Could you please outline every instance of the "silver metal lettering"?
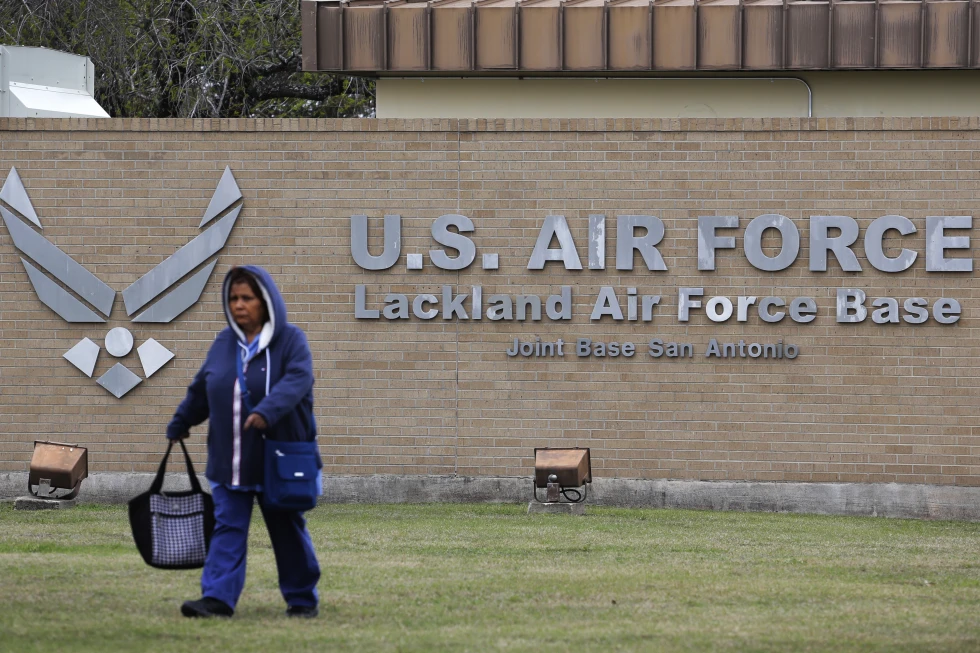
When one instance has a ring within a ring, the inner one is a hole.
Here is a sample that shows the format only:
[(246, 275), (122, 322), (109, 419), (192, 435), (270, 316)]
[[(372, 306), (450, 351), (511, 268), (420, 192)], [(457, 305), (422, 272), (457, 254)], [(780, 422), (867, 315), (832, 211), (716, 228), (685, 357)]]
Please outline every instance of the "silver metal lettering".
[(600, 270), (605, 269), (605, 223), (606, 219), (605, 215), (599, 214), (589, 215), (589, 269), (594, 270)]
[(471, 304), (472, 310), (472, 320), (482, 320), (482, 286), (474, 286), (472, 289), (472, 300)]
[(550, 320), (572, 320), (572, 290), (571, 286), (562, 286), (560, 295), (552, 295), (548, 297), (546, 305), (546, 313)]
[(836, 299), (836, 321), (839, 323), (859, 323), (866, 319), (867, 315), (867, 310), (864, 305), (866, 298), (866, 293), (862, 290), (856, 289), (841, 288), (837, 290)]
[(959, 302), (955, 299), (941, 298), (935, 302), (933, 309), (933, 316), (936, 321), (942, 324), (952, 324), (959, 321), (962, 310)]
[(899, 272), (909, 269), (917, 258), (917, 252), (905, 248), (894, 258), (887, 257), (884, 253), (882, 243), (885, 232), (891, 229), (896, 229), (902, 236), (911, 234), (917, 231), (913, 223), (907, 218), (897, 215), (885, 215), (874, 220), (865, 231), (864, 245), (866, 256), (869, 262), (875, 269), (885, 272)]
[(355, 319), (378, 319), (380, 314), (377, 309), (368, 310), (366, 307), (366, 286), (358, 283), (355, 287)]
[(735, 248), (735, 236), (720, 237), (715, 235), (718, 228), (737, 228), (739, 221), (738, 216), (698, 216), (698, 270), (715, 270), (715, 250), (721, 248), (731, 249)]
[(623, 315), (614, 289), (610, 286), (601, 287), (590, 318), (592, 320), (600, 320), (602, 316), (606, 315), (611, 316), (613, 320), (619, 321), (623, 320)]
[[(566, 270), (581, 270), (582, 266), (569, 228), (564, 216), (560, 215), (548, 215), (545, 219), (528, 263), (527, 269), (538, 270), (543, 269), (547, 261), (563, 261)], [(552, 250), (549, 246), (553, 237), (557, 238), (560, 248)]]
[(678, 310), (678, 320), (684, 322), (689, 321), (690, 308), (701, 308), (701, 301), (692, 299), (692, 297), (699, 297), (704, 295), (704, 288), (680, 288), (678, 292), (679, 293)]
[[(799, 253), (800, 243), (800, 235), (797, 227), (789, 218), (778, 214), (763, 214), (750, 221), (746, 229), (744, 237), (744, 245), (746, 257), (752, 265), (758, 269), (766, 271), (778, 271), (788, 268), (796, 259)], [(775, 257), (769, 257), (762, 251), (762, 239), (764, 231), (770, 228), (776, 229), (781, 233), (782, 243), (780, 251)]]
[(737, 302), (737, 321), (742, 322), (746, 322), (748, 318), (747, 312), (749, 307), (756, 304), (757, 296), (739, 296)]
[(425, 304), (431, 304), (436, 305), (439, 301), (435, 295), (429, 294), (421, 294), (416, 296), (413, 302), (413, 314), (417, 317), (424, 320), (429, 320), (434, 318), (438, 315), (439, 311), (434, 307), (427, 309), (424, 308)]
[(513, 320), (513, 313), (512, 302), (509, 295), (499, 294), (489, 296), (489, 305), (487, 311), (487, 318), (493, 321), (504, 320)]
[[(457, 250), (459, 254), (456, 258), (451, 258), (442, 250), (429, 250), (430, 259), (436, 267), (446, 270), (462, 270), (472, 264), (476, 257), (476, 249), (472, 240), (461, 234), (475, 231), (473, 223), (468, 217), (457, 214), (449, 214), (438, 217), (432, 224), (431, 231), (433, 239), (440, 244)], [(450, 226), (456, 227), (459, 233), (454, 233), (449, 230)]]
[(397, 319), (410, 319), (409, 302), (407, 296), (402, 294), (393, 293), (385, 295), (384, 300), (386, 304), (382, 312), (385, 318), (390, 320)]
[(540, 298), (536, 295), (517, 295), (515, 301), (515, 313), (517, 321), (523, 321), (527, 319), (527, 308), (531, 307), (531, 321), (541, 321), (541, 303)]
[[(859, 234), (859, 226), (853, 218), (846, 216), (815, 215), (810, 217), (810, 233), (809, 244), (810, 252), (809, 270), (814, 271), (826, 272), (827, 268), (827, 252), (832, 250), (843, 271), (854, 272), (861, 272), (862, 268), (851, 247), (857, 239)], [(831, 228), (840, 229), (841, 235), (836, 237), (831, 237), (827, 234)]]
[(774, 323), (781, 321), (785, 316), (785, 311), (778, 311), (772, 314), (769, 309), (773, 306), (780, 307), (785, 307), (785, 301), (778, 297), (771, 296), (762, 299), (758, 306), (758, 313), (763, 322)]
[(372, 256), (369, 251), (368, 242), (368, 217), (364, 215), (352, 215), (351, 220), (351, 252), (356, 264), (363, 269), (370, 270), (382, 270), (389, 269), (397, 263), (401, 250), (401, 242), (400, 215), (384, 215), (383, 249), (380, 256)]
[(911, 324), (922, 324), (928, 320), (928, 310), (924, 308), (927, 304), (926, 298), (915, 297), (907, 299), (904, 303), (904, 308), (908, 314), (902, 317), (904, 321)]
[(877, 324), (896, 323), (900, 322), (898, 300), (888, 297), (875, 299), (871, 305), (879, 309), (872, 312), (872, 321)]
[(811, 322), (815, 319), (817, 311), (816, 301), (810, 297), (798, 297), (793, 300), (790, 305), (790, 316), (793, 321), (799, 323), (807, 323)]
[[(632, 216), (617, 216), (616, 270), (633, 270), (634, 249), (639, 251), (649, 271), (666, 271), (667, 267), (656, 246), (662, 241), (665, 231), (663, 223), (659, 218), (651, 216), (630, 215)], [(637, 228), (645, 228), (648, 232), (643, 236), (637, 237), (633, 234)]]
[[(731, 300), (724, 296), (712, 297), (705, 305), (705, 313), (710, 320), (717, 323), (726, 321), (732, 316), (734, 308)], [(720, 305), (721, 311), (717, 310)]]
[(661, 300), (661, 295), (643, 295), (641, 303), (642, 321), (648, 322), (653, 320), (653, 308), (658, 305)]
[(926, 271), (931, 272), (973, 272), (973, 257), (952, 259), (945, 258), (945, 249), (970, 249), (970, 236), (962, 236), (950, 237), (945, 235), (945, 229), (972, 229), (972, 216), (927, 216), (926, 221)]
[(451, 286), (445, 284), (442, 288), (443, 314), (443, 319), (450, 320), (455, 316), (464, 320), (469, 318), (463, 304), (468, 297), (468, 294), (460, 294), (454, 297)]

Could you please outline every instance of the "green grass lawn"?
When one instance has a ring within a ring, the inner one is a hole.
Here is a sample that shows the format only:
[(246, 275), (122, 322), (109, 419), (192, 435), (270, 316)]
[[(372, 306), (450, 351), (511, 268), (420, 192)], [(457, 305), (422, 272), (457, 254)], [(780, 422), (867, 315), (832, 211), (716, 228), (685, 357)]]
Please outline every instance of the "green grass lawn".
[(199, 571), (159, 571), (144, 566), (131, 541), (125, 507), (83, 506), (65, 512), (16, 512), (7, 504), (0, 505), (0, 651), (57, 651), (347, 651), (975, 651), (980, 650), (980, 524), (792, 515), (590, 508), (587, 517), (527, 516), (522, 505), (324, 505), (308, 514), (322, 569), (320, 618), (312, 621), (287, 620), (277, 587), (273, 557), (263, 523), (255, 519), (250, 544), (248, 584), (232, 620), (189, 620), (179, 616), (179, 603), (199, 596)]

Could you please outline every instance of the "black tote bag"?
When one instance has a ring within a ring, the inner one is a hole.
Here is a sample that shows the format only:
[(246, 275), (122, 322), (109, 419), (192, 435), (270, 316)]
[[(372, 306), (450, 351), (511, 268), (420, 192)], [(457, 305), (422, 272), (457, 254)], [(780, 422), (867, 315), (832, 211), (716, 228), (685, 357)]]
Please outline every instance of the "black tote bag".
[(183, 452), (192, 490), (180, 492), (161, 492), (167, 463), (174, 441), (170, 441), (166, 452), (150, 489), (129, 501), (129, 517), (135, 543), (146, 564), (160, 569), (191, 569), (203, 567), (214, 526), (214, 507), (211, 495), (203, 492), (183, 441), (178, 441)]

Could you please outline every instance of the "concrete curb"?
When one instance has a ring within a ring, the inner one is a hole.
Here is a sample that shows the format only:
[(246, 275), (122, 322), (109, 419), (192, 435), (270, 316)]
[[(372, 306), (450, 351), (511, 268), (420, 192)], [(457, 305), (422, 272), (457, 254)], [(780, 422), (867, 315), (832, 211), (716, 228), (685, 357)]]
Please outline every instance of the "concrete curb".
[[(149, 489), (155, 475), (150, 473), (101, 473), (91, 475), (82, 482), (78, 498), (79, 503), (104, 503), (121, 504)], [(27, 483), (29, 475), (25, 472), (0, 473), (0, 500), (11, 500), (28, 494)], [(190, 489), (190, 483), (186, 474), (166, 474), (164, 489), (177, 491)], [(204, 488), (208, 487), (207, 480), (202, 476), (198, 476)]]
[[(980, 487), (893, 484), (712, 482), (626, 479), (597, 479), (589, 489), (588, 504), (615, 507), (664, 508), (813, 514), (980, 521)], [(471, 502), (524, 503), (531, 499), (531, 478), (374, 475), (370, 476), (325, 476), (325, 503), (392, 503)], [(83, 482), (79, 498), (81, 503), (124, 503), (149, 488), (154, 475), (149, 473), (103, 473), (92, 475)], [(10, 500), (26, 494), (27, 473), (0, 473), (0, 500)], [(168, 473), (165, 489), (180, 490), (190, 489), (186, 475)], [(207, 487), (205, 479), (201, 477), (202, 486)]]

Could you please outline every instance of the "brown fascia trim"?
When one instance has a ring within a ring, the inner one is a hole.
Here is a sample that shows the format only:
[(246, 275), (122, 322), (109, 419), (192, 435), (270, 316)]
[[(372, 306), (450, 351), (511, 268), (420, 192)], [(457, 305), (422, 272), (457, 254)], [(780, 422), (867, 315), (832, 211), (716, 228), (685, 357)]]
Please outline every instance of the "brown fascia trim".
[(980, 67), (980, 0), (433, 0), (301, 0), (303, 70), (338, 72), (369, 76), (475, 75), (522, 76), (531, 73), (577, 76), (655, 72), (904, 69), (964, 69)]

